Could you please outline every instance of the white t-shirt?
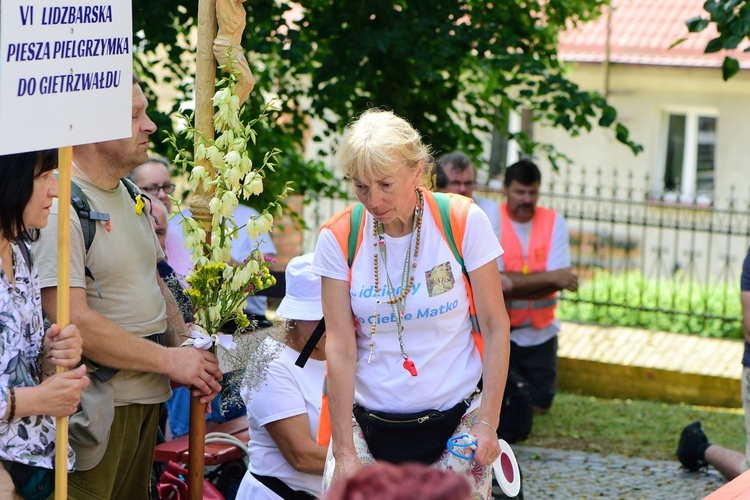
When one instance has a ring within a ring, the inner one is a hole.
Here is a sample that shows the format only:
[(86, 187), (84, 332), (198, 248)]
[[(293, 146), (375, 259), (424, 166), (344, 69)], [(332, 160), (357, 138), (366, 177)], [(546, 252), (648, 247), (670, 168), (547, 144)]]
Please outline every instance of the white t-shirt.
[(493, 232), (500, 241), (501, 234), (501, 221), (499, 204), (492, 200), (480, 197), (473, 197), (473, 199), (476, 204), (487, 216), (491, 223)]
[[(553, 271), (559, 269), (571, 267), (568, 226), (562, 214), (556, 213), (550, 248), (547, 259), (547, 271)], [(529, 346), (540, 345), (555, 336), (560, 331), (560, 323), (557, 318), (547, 327), (540, 329), (532, 327), (530, 317), (521, 325), (513, 329), (511, 333), (511, 341), (520, 346)], [(524, 223), (511, 221), (522, 248), (524, 257), (527, 256), (529, 241), (532, 225), (531, 221)], [(500, 272), (504, 271), (504, 262), (499, 258)]]
[[(308, 416), (310, 434), (312, 441), (316, 438), (321, 406), (322, 391), (325, 372), (325, 361), (309, 359), (303, 369), (294, 365), (299, 353), (282, 344), (278, 357), (269, 363), (265, 381), (258, 388), (251, 391), (244, 391), (243, 396), (247, 405), (248, 430), (251, 437), (248, 446), (250, 459), (249, 470), (259, 475), (275, 477), (281, 480), (294, 490), (301, 490), (320, 497), (322, 488), (322, 476), (297, 472), (285, 459), (275, 442), (265, 428), (266, 424), (303, 414)], [(244, 477), (237, 498), (268, 500), (280, 498), (247, 472)], [(278, 351), (280, 342), (270, 337), (266, 339), (260, 348)]]
[[(487, 198), (477, 197), (473, 197), (474, 202), (478, 205), (487, 216), (490, 221), (494, 233), (499, 241), (501, 236), (501, 221), (499, 204)], [(498, 257), (498, 268), (502, 270), (502, 259)]]
[[(460, 266), (443, 238), (429, 207), (426, 203), (416, 270), (410, 268), (415, 278), (414, 285), (405, 302), (403, 341), (406, 352), (416, 366), (419, 376), (413, 377), (403, 368), (395, 318), (391, 306), (387, 304), (386, 268), (379, 253), (380, 305), (374, 295), (373, 249), (375, 241), (372, 216), (366, 212), (362, 243), (352, 267), (352, 281), (350, 286), (351, 306), (356, 320), (357, 364), (355, 370), (355, 401), (367, 409), (397, 413), (409, 413), (430, 409), (446, 410), (473, 391), (481, 375), (482, 363), (471, 334), (467, 294)], [(476, 205), (472, 205), (468, 217), (462, 253), (467, 271), (473, 271), (498, 258), (503, 253), (499, 243), (492, 235), (490, 223), (486, 216)], [(347, 262), (331, 231), (324, 228), (318, 241), (311, 272), (333, 279), (347, 281), (349, 271)], [(398, 296), (407, 251), (411, 241), (411, 235), (395, 238), (385, 235), (387, 272)], [(374, 309), (378, 312), (372, 361), (368, 363), (371, 324)], [(475, 296), (483, 291), (474, 289)]]

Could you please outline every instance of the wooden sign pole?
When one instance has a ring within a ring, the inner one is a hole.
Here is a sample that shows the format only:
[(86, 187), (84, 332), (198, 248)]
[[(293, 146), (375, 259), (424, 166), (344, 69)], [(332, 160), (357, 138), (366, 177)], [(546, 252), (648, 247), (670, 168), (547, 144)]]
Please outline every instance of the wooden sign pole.
[[(72, 146), (58, 148), (58, 265), (57, 294), (57, 323), (62, 329), (69, 324), (69, 319), (70, 245), (70, 229), (69, 220), (71, 207), (70, 201), (71, 180)], [(68, 429), (68, 417), (56, 418), (55, 469), (55, 500), (67, 500), (67, 485)], [(68, 369), (57, 365), (57, 373), (63, 372)]]

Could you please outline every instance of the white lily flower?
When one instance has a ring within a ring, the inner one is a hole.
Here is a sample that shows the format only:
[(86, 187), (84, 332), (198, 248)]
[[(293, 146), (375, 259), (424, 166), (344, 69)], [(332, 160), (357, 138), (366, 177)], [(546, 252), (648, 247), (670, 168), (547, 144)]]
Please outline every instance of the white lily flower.
[(229, 87), (224, 88), (219, 90), (213, 96), (212, 100), (214, 107), (219, 107), (232, 96)]
[(231, 167), (236, 167), (240, 165), (241, 156), (239, 152), (235, 151), (231, 151), (223, 157), (225, 163)]
[(256, 240), (261, 233), (259, 226), (258, 220), (256, 218), (252, 218), (248, 220), (245, 229), (251, 239)]
[[(258, 261), (254, 259), (250, 259), (246, 264), (245, 268), (249, 271), (248, 272), (249, 275), (256, 274), (260, 271), (260, 267)], [(248, 281), (250, 277), (251, 276), (248, 276)]]
[(219, 214), (221, 213), (223, 208), (222, 205), (222, 200), (215, 196), (210, 200), (208, 208), (211, 214)]
[(226, 191), (221, 198), (222, 208), (221, 212), (224, 217), (231, 217), (234, 210), (237, 206), (239, 201), (233, 191)]
[(261, 233), (264, 233), (270, 231), (273, 225), (273, 217), (269, 212), (265, 212), (259, 216), (261, 227)]

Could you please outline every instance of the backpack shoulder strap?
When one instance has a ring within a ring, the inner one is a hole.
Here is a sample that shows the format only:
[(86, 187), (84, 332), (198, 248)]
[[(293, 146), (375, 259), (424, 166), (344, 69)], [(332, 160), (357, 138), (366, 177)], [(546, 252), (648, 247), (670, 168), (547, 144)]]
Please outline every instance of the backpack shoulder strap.
[(461, 266), (463, 272), (466, 276), (466, 272), (462, 252), (462, 247), (466, 226), (466, 221), (470, 207), (473, 202), (471, 199), (453, 194), (441, 193), (433, 193), (428, 191), (424, 191), (425, 199), (431, 207), (434, 213), (438, 214), (439, 223), (439, 227), (445, 240), (448, 244), (454, 256)]
[[(71, 180), (71, 204), (79, 219), (84, 240), (86, 255), (88, 253), (96, 233), (96, 223), (101, 222), (107, 224), (111, 217), (106, 213), (93, 211), (83, 191), (78, 184)], [(102, 299), (101, 290), (97, 281), (89, 267), (85, 265), (85, 275), (92, 280), (96, 287), (98, 295)]]
[(444, 193), (433, 193), (424, 189), (422, 192), (436, 219), (438, 225), (445, 240), (448, 244), (454, 256), (461, 266), (463, 276), (468, 294), (470, 318), (472, 326), (472, 334), (479, 353), (483, 356), (483, 342), (475, 306), (473, 292), (462, 254), (462, 246), (465, 233), (468, 214), (473, 201), (469, 198), (459, 195)]
[(365, 220), (364, 207), (360, 202), (349, 206), (342, 211), (336, 214), (321, 226), (321, 230), (324, 228), (331, 230), (347, 262), (350, 269), (362, 240), (362, 229)]
[(348, 242), (347, 260), (349, 268), (351, 268), (356, 254), (363, 237), (362, 231), (364, 223), (364, 206), (360, 203), (354, 205), (350, 214), (350, 228)]
[(135, 201), (138, 195), (146, 196), (141, 194), (140, 190), (136, 187), (134, 183), (125, 177), (124, 177), (120, 179), (126, 188), (131, 198)]
[(78, 184), (71, 180), (71, 204), (77, 215), (80, 221), (85, 245), (86, 252), (88, 252), (96, 232), (96, 226), (95, 221), (91, 219), (91, 208), (85, 195)]

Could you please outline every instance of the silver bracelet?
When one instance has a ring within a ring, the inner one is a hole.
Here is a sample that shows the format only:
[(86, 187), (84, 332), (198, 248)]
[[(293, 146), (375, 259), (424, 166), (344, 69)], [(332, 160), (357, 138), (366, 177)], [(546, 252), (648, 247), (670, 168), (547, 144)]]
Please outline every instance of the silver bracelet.
[(486, 421), (482, 420), (476, 420), (474, 423), (474, 425), (479, 424), (483, 424), (489, 427), (494, 431), (492, 432), (496, 432), (496, 428), (493, 425)]

